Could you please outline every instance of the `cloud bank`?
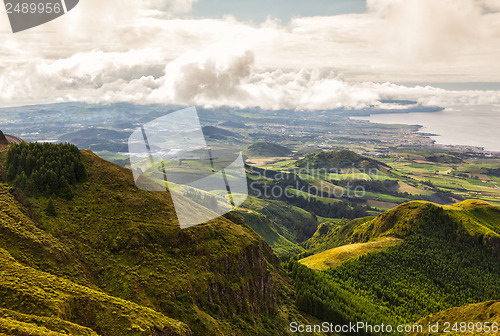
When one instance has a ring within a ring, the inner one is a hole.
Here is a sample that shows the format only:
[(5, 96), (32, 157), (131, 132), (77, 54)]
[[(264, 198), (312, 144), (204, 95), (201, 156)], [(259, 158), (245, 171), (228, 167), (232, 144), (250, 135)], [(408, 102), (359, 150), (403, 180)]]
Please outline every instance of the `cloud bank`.
[(212, 106), (259, 107), (270, 109), (311, 109), (362, 108), (380, 104), (381, 99), (414, 99), (424, 104), (444, 106), (486, 104), (500, 104), (500, 95), (495, 91), (448, 91), (431, 87), (407, 87), (390, 83), (359, 82), (350, 83), (332, 69), (328, 68), (289, 70), (263, 70), (256, 67), (254, 53), (249, 50), (222, 54), (217, 53), (218, 48), (210, 48), (201, 52), (190, 52), (170, 62), (165, 66), (161, 64), (162, 56), (157, 50), (130, 51), (125, 53), (106, 53), (99, 51), (75, 54), (69, 58), (11, 68), (0, 77), (0, 99), (6, 101), (15, 100), (18, 96), (47, 99), (56, 98), (62, 101), (113, 102), (131, 102), (141, 104), (156, 103)]
[[(229, 16), (223, 19), (181, 19), (178, 15), (189, 11), (195, 0), (152, 0), (133, 2), (125, 6), (118, 0), (101, 1), (89, 0), (81, 2), (78, 9), (59, 19), (26, 33), (5, 35), (0, 44), (0, 104), (34, 103), (58, 100), (63, 101), (116, 102), (194, 104), (200, 105), (257, 106), (274, 109), (293, 108), (301, 109), (360, 108), (376, 104), (381, 99), (413, 99), (428, 104), (448, 105), (465, 104), (500, 104), (499, 92), (475, 91), (447, 91), (425, 86), (410, 88), (390, 82), (500, 82), (500, 69), (497, 65), (500, 52), (500, 6), (496, 0), (367, 0), (367, 13), (320, 17), (295, 18), (287, 26), (271, 19), (260, 25), (239, 22)], [(0, 20), (0, 30), (7, 30), (4, 20)]]

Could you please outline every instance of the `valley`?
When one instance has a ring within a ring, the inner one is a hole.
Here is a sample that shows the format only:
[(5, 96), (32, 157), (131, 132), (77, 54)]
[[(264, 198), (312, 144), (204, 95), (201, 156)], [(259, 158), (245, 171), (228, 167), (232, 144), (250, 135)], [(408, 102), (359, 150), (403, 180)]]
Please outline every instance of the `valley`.
[[(354, 115), (384, 112), (373, 110), (290, 111), (238, 110), (228, 108), (198, 109), (207, 143), (214, 148), (230, 145), (244, 154), (249, 194), (245, 202), (222, 217), (181, 231), (169, 192), (140, 191), (134, 183), (128, 159), (127, 140), (135, 128), (180, 107), (172, 106), (119, 104), (103, 105), (64, 103), (1, 110), (12, 121), (1, 125), (3, 131), (29, 142), (45, 141), (44, 145), (27, 144), (3, 145), (0, 151), (0, 253), (2, 257), (0, 288), (0, 334), (10, 335), (290, 335), (289, 323), (311, 324), (325, 321), (339, 325), (361, 321), (373, 324), (407, 325), (459, 321), (498, 323), (500, 236), (500, 156), (477, 148), (444, 147), (437, 145), (411, 125), (378, 125), (349, 119)], [(187, 162), (182, 169), (197, 169), (195, 162)], [(407, 108), (425, 109), (414, 104)]]

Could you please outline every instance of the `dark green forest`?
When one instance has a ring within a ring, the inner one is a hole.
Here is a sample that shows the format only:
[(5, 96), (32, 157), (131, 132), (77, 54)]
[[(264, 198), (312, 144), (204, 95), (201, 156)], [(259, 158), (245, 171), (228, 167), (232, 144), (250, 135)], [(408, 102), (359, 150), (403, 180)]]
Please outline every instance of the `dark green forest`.
[(67, 144), (31, 143), (22, 143), (9, 146), (5, 163), (7, 171), (7, 179), (14, 182), (15, 185), (29, 195), (34, 196), (51, 196), (52, 194), (65, 199), (70, 199), (74, 196), (71, 187), (76, 183), (85, 181), (87, 178), (87, 173), (82, 161), (81, 153), (75, 145)]
[(500, 299), (500, 264), (496, 255), (478, 236), (468, 234), (464, 229), (463, 224), (469, 223), (450, 217), (441, 207), (429, 206), (415, 219), (407, 221), (409, 229), (403, 244), (378, 253), (369, 253), (359, 258), (348, 261), (335, 268), (320, 272), (311, 270), (295, 261), (288, 262), (284, 265), (294, 280), (297, 288), (297, 305), (301, 310), (321, 319), (339, 323), (366, 321), (372, 324), (389, 323), (393, 325), (401, 323), (411, 324), (423, 317), (446, 309), (484, 301)]

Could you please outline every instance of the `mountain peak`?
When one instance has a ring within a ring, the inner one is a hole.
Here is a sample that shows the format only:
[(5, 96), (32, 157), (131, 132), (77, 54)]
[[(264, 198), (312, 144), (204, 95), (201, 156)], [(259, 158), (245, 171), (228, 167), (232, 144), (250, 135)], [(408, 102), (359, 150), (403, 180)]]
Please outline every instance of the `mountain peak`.
[(432, 235), (443, 230), (461, 237), (465, 234), (474, 237), (479, 236), (500, 238), (500, 209), (484, 201), (478, 200), (467, 200), (460, 203), (444, 206), (425, 201), (413, 201), (402, 204), (357, 227), (354, 231), (352, 238), (353, 242), (363, 242), (375, 238), (387, 236), (402, 238), (417, 232), (427, 235)]
[(373, 168), (378, 169), (382, 167), (388, 167), (383, 163), (368, 157), (361, 155), (349, 150), (341, 150), (339, 151), (324, 151), (309, 155), (297, 162), (297, 167), (307, 167), (315, 169), (348, 169), (359, 168), (368, 169)]

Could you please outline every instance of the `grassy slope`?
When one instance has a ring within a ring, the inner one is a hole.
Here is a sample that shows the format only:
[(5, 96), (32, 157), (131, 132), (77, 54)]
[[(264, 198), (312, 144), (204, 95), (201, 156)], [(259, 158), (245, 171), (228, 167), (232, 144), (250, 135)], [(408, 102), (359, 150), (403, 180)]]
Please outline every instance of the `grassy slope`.
[(337, 223), (333, 223), (325, 222), (319, 225), (317, 230), (311, 238), (304, 242), (304, 247), (308, 250), (314, 253), (318, 253), (332, 248), (351, 243), (351, 237), (356, 227), (368, 221), (373, 219), (373, 217), (365, 217), (349, 221), (347, 220), (342, 220)]
[(274, 223), (270, 221), (268, 217), (256, 211), (242, 208), (239, 209), (233, 212), (243, 218), (246, 223), (262, 237), (271, 247), (276, 255), (283, 257), (294, 255), (304, 252), (304, 249), (299, 245), (289, 240), (278, 233), (278, 229)]
[(500, 208), (491, 205), (486, 202), (478, 200), (467, 200), (451, 206), (440, 206), (432, 203), (420, 201), (408, 202), (382, 214), (374, 219), (359, 226), (355, 229), (352, 237), (353, 241), (360, 242), (365, 242), (373, 238), (384, 236), (404, 237), (415, 229), (416, 224), (423, 228), (427, 223), (421, 221), (417, 224), (417, 219), (431, 210), (439, 211), (440, 209), (449, 217), (449, 221), (456, 222), (458, 235), (466, 234), (477, 239), (481, 239), (485, 241), (495, 241), (492, 247), (496, 247), (496, 241), (500, 239)]
[(454, 323), (467, 322), (482, 323), (483, 326), (487, 322), (491, 324), (495, 323), (500, 327), (500, 301), (488, 301), (486, 302), (472, 304), (464, 306), (451, 308), (446, 310), (421, 319), (416, 323), (425, 326), (429, 324), (434, 325), (438, 322), (441, 327), (438, 334), (426, 332), (420, 333), (411, 333), (407, 336), (420, 336), (443, 335), (457, 336), (477, 334), (484, 335), (498, 335), (498, 332), (481, 333), (467, 332), (463, 333), (459, 332), (444, 332), (444, 322), (448, 322), (453, 326)]
[(302, 159), (297, 161), (297, 167), (320, 168), (330, 169), (333, 168), (337, 169), (342, 168), (361, 168), (365, 169), (370, 168), (379, 168), (387, 165), (368, 157), (363, 156), (348, 150), (343, 150), (339, 151), (321, 152), (312, 154)]
[[(139, 307), (134, 314), (115, 312), (125, 320), (136, 316), (140, 322), (141, 309), (158, 315), (157, 321), (173, 321), (165, 316), (181, 321), (196, 335), (252, 334), (267, 335), (287, 334), (286, 327), (290, 320), (304, 321), (292, 305), (292, 291), (281, 273), (279, 263), (266, 243), (243, 222), (236, 217), (220, 218), (209, 223), (181, 231), (176, 222), (172, 202), (167, 193), (151, 193), (138, 190), (134, 185), (130, 171), (102, 160), (90, 152), (84, 150), (83, 158), (91, 177), (88, 182), (76, 186), (74, 199), (70, 201), (54, 200), (59, 215), (55, 218), (46, 216), (40, 209), (46, 205), (46, 199), (31, 200), (32, 207), (15, 205), (37, 220), (26, 219), (18, 213), (14, 224), (10, 224), (7, 233), (0, 236), (2, 244), (21, 263), (11, 262), (21, 270), (15, 279), (19, 282), (23, 272), (30, 272), (43, 285), (48, 277), (50, 285), (61, 285), (65, 290), (53, 289), (66, 299), (69, 288), (78, 288), (77, 293), (86, 292), (93, 299), (82, 299), (82, 304), (93, 302), (101, 295), (133, 307)], [(12, 209), (14, 201), (9, 197), (0, 209)], [(50, 303), (58, 300), (56, 295), (46, 301)], [(85, 320), (85, 325), (96, 327), (90, 321)], [(13, 309), (12, 304), (4, 304), (4, 308)], [(117, 335), (129, 334), (117, 329)], [(44, 315), (35, 309), (32, 314)], [(19, 227), (28, 232), (17, 232)], [(135, 323), (140, 329), (144, 329), (140, 323)], [(74, 305), (80, 306), (78, 299)], [(97, 321), (105, 321), (100, 317)]]
[[(344, 262), (339, 266), (325, 271), (315, 272), (316, 276), (305, 276), (303, 271), (298, 275), (299, 295), (307, 308), (310, 301), (319, 302), (324, 312), (306, 309), (310, 313), (317, 316), (324, 314), (328, 317), (352, 320), (355, 316), (366, 316), (366, 320), (373, 323), (384, 318), (400, 323), (412, 323), (425, 316), (453, 307), (490, 300), (500, 300), (500, 266), (498, 259), (500, 249), (500, 209), (478, 200), (471, 200), (450, 206), (441, 206), (427, 202), (408, 202), (377, 217), (356, 223), (348, 222), (326, 226), (321, 225), (313, 238), (308, 242), (311, 247), (319, 249), (326, 244), (326, 237), (332, 239), (331, 245), (341, 245), (391, 237), (404, 238), (403, 243), (378, 253), (370, 253)], [(352, 292), (351, 297), (332, 297), (328, 293), (339, 290), (339, 286)], [(367, 300), (370, 304), (363, 308), (356, 303), (361, 300)], [(342, 309), (350, 309), (347, 315)], [(383, 310), (382, 316), (378, 315)]]
[[(0, 310), (0, 331), (17, 335), (22, 334), (50, 335), (65, 330), (74, 335), (104, 335), (150, 335), (155, 331), (177, 335), (188, 335), (189, 329), (186, 325), (145, 307), (106, 294), (101, 291), (89, 288), (40, 270), (44, 269), (72, 274), (75, 279), (84, 277), (83, 268), (75, 262), (75, 256), (58, 240), (36, 227), (32, 221), (22, 211), (22, 205), (8, 192), (13, 190), (2, 183), (0, 187), (0, 240), (2, 244), (0, 250), (0, 308), (10, 308)], [(13, 255), (24, 261), (22, 265)], [(92, 326), (94, 331), (84, 326)], [(12, 254), (5, 249), (12, 250)], [(77, 266), (72, 269), (71, 264)]]
[(251, 145), (244, 153), (249, 156), (266, 157), (284, 157), (289, 156), (293, 153), (291, 150), (283, 146), (277, 144), (266, 142), (258, 142)]
[(380, 239), (364, 243), (358, 243), (345, 245), (327, 250), (300, 260), (299, 262), (308, 267), (317, 270), (325, 270), (332, 267), (336, 267), (346, 261), (366, 254), (372, 252), (381, 252), (389, 247), (398, 245), (402, 243), (402, 239), (391, 237), (385, 237)]
[(285, 256), (299, 253), (305, 251), (300, 245), (310, 233), (314, 231), (317, 225), (317, 221), (315, 217), (308, 212), (298, 207), (292, 206), (280, 201), (272, 200), (264, 200), (252, 197), (249, 197), (242, 207), (236, 210), (235, 213), (242, 217), (258, 234), (264, 238), (269, 245), (273, 248), (274, 252), (280, 256)]
[[(498, 259), (500, 236), (496, 231), (500, 228), (500, 209), (483, 202), (474, 200), (460, 203), (454, 206), (440, 206), (426, 202), (409, 202), (385, 213), (372, 220), (358, 226), (350, 239), (355, 242), (363, 242), (382, 237), (397, 237), (404, 238), (403, 244), (390, 248), (386, 251), (367, 255), (353, 261), (349, 261), (334, 269), (327, 271), (332, 276), (341, 278), (374, 294), (381, 302), (389, 302), (395, 314), (409, 320), (453, 306), (493, 299), (497, 299), (500, 283), (496, 274), (499, 270)], [(486, 222), (491, 226), (494, 230), (487, 227)]]
[[(312, 269), (323, 270), (337, 266), (344, 261), (367, 253), (380, 251), (391, 246), (398, 245), (401, 241), (396, 237), (405, 237), (414, 227), (414, 220), (432, 203), (416, 201), (404, 204), (373, 219), (368, 218), (356, 220), (339, 225), (331, 223), (323, 223), (314, 235), (304, 245), (310, 250), (317, 253), (299, 261)], [(489, 243), (495, 248), (500, 241), (500, 210), (483, 201), (477, 200), (468, 200), (460, 203), (441, 207), (451, 218), (460, 223), (461, 230), (466, 234)], [(329, 245), (332, 249), (326, 249)]]

